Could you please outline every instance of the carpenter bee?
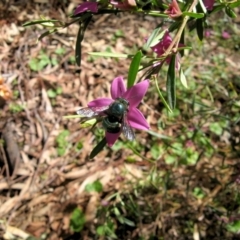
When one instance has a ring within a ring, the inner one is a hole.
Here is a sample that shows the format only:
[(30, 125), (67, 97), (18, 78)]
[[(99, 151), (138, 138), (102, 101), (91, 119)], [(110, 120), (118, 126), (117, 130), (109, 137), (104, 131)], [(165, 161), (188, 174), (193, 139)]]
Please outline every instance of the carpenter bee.
[(127, 118), (127, 114), (129, 106), (129, 102), (125, 99), (121, 98), (117, 98), (115, 101), (108, 106), (98, 107), (88, 107), (77, 110), (77, 114), (81, 115), (88, 118), (93, 118), (97, 117), (98, 119), (102, 119), (102, 124), (105, 130), (110, 133), (118, 133), (122, 130), (123, 133), (126, 138), (131, 141), (135, 139), (134, 131), (133, 130), (129, 124)]

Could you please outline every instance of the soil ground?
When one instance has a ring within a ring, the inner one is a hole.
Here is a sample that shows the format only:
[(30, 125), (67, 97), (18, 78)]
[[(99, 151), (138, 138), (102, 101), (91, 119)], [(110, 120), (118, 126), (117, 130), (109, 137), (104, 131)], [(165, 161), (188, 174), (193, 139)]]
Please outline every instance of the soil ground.
[[(79, 119), (64, 119), (64, 115), (72, 115), (81, 106), (86, 106), (88, 102), (98, 97), (109, 96), (110, 83), (117, 76), (127, 76), (130, 60), (90, 57), (87, 52), (110, 51), (117, 53), (135, 53), (136, 49), (142, 46), (150, 31), (160, 22), (155, 18), (125, 14), (118, 16), (107, 15), (95, 17), (86, 32), (82, 46), (82, 59), (81, 68), (76, 65), (74, 61), (76, 35), (78, 31), (78, 25), (74, 24), (69, 27), (36, 42), (37, 37), (45, 30), (41, 27), (35, 26), (24, 28), (23, 23), (45, 16), (63, 21), (69, 21), (68, 16), (80, 1), (47, 1), (43, 0), (19, 1), (10, 0), (0, 2), (0, 69), (4, 84), (10, 88), (13, 96), (11, 100), (3, 101), (0, 122), (1, 137), (5, 143), (0, 146), (0, 192), (0, 239), (26, 239), (30, 236), (44, 239), (105, 239), (96, 237), (96, 226), (104, 217), (99, 214), (99, 206), (104, 206), (104, 201), (116, 193), (120, 194), (124, 203), (130, 205), (128, 196), (132, 196), (134, 185), (141, 179), (145, 179), (154, 167), (167, 178), (166, 172), (171, 172), (168, 191), (159, 193), (150, 185), (140, 190), (141, 194), (134, 199), (146, 215), (134, 227), (124, 226), (115, 222), (117, 239), (137, 239), (145, 235), (147, 240), (152, 236), (162, 236), (166, 239), (198, 239), (207, 239), (234, 239), (235, 234), (228, 233), (222, 225), (225, 218), (219, 220), (215, 212), (217, 208), (225, 217), (230, 215), (226, 211), (237, 212), (240, 208), (232, 203), (233, 195), (239, 191), (239, 186), (235, 184), (239, 173), (239, 121), (220, 139), (213, 135), (216, 152), (209, 159), (203, 158), (197, 165), (186, 167), (178, 167), (166, 164), (163, 160), (151, 163), (151, 144), (160, 143), (162, 139), (154, 139), (151, 134), (140, 131), (136, 133), (138, 141), (144, 148), (135, 156), (131, 148), (105, 149), (93, 160), (89, 160), (89, 154), (100, 138), (87, 129), (80, 128)], [(158, 129), (158, 120), (162, 114), (163, 105), (159, 101), (158, 97), (155, 93), (148, 96), (141, 106), (141, 110), (151, 124), (151, 130), (169, 137), (176, 137), (183, 126), (189, 127), (182, 116), (177, 123), (166, 127), (164, 132)], [(239, 81), (239, 51), (227, 56), (227, 77), (236, 78), (236, 93), (239, 101), (240, 88)], [(74, 234), (69, 227), (71, 214), (77, 206), (84, 212), (86, 224), (81, 234)], [(201, 55), (197, 57), (192, 77), (198, 79), (201, 70), (212, 64)], [(188, 196), (187, 187), (192, 189), (200, 184), (208, 195), (203, 199)], [(101, 193), (90, 193), (85, 191), (86, 185), (100, 179), (104, 189)], [(225, 51), (210, 40), (204, 43), (206, 53)], [(216, 102), (220, 107), (230, 100), (218, 95)], [(34, 66), (42, 61), (44, 68), (34, 70)], [(117, 198), (108, 204), (115, 206), (121, 201)], [(125, 159), (130, 156), (134, 156), (134, 164), (132, 162)], [(191, 226), (192, 232), (184, 225), (187, 221)], [(231, 139), (236, 142), (232, 151)], [(161, 213), (154, 213), (154, 209), (158, 209)], [(187, 57), (182, 60), (187, 64)], [(218, 204), (212, 200), (217, 198)], [(200, 155), (202, 149), (197, 149)], [(229, 168), (224, 168), (225, 162)], [(123, 215), (128, 215), (123, 209)]]

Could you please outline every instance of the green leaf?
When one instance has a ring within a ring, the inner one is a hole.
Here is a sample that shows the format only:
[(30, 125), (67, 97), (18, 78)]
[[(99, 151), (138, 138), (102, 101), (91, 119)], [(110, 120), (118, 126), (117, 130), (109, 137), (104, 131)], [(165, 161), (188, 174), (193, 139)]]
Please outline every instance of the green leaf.
[(29, 66), (32, 71), (39, 71), (39, 63), (38, 59), (34, 58), (32, 60), (31, 58), (28, 64)]
[(90, 154), (90, 158), (94, 158), (101, 150), (102, 152), (102, 150), (105, 146), (107, 142), (105, 136), (94, 148)]
[(159, 96), (163, 102), (164, 106), (168, 109), (169, 112), (172, 112), (172, 110), (163, 96), (158, 86), (157, 78), (155, 76), (155, 85), (157, 89), (157, 91), (159, 95)]
[(200, 13), (186, 12), (181, 13), (184, 15), (182, 16), (187, 16), (198, 19), (203, 18), (205, 14), (204, 13)]
[(47, 92), (48, 97), (51, 98), (55, 98), (57, 95), (56, 91), (52, 90), (54, 89), (49, 89)]
[(193, 195), (197, 198), (201, 199), (205, 197), (205, 193), (204, 192), (201, 188), (197, 187), (196, 186), (193, 190)]
[[(145, 45), (147, 49), (148, 48), (152, 46), (156, 45), (156, 44), (159, 40), (160, 38), (161, 40), (161, 36), (159, 36), (159, 33), (161, 29), (161, 27), (159, 27), (155, 29), (154, 30), (148, 39)], [(161, 32), (163, 33), (162, 37), (164, 35), (165, 31)]]
[(122, 54), (107, 52), (90, 52), (87, 54), (94, 56), (108, 57), (121, 58), (127, 58), (132, 57), (132, 55)]
[(83, 128), (85, 128), (90, 127), (94, 125), (94, 123), (95, 125), (97, 121), (95, 117), (94, 119), (91, 119), (84, 122), (79, 125)]
[(202, 41), (203, 40), (204, 32), (203, 23), (203, 19), (197, 19), (196, 22), (196, 29), (199, 40)]
[(128, 219), (123, 217), (123, 222), (127, 225), (133, 227), (135, 226), (135, 223), (132, 221)]
[(235, 233), (240, 233), (240, 220), (236, 220), (238, 221), (235, 221), (231, 223), (226, 225), (228, 231)]
[(66, 49), (62, 47), (60, 47), (56, 49), (55, 52), (55, 53), (59, 55), (63, 55), (66, 51)]
[(98, 193), (103, 191), (103, 187), (100, 181), (96, 180), (98, 181), (96, 181), (92, 183), (87, 184), (85, 187), (85, 191), (90, 192), (98, 192)]
[(128, 74), (127, 87), (128, 88), (132, 87), (134, 84), (139, 68), (142, 56), (142, 52), (140, 51), (138, 51), (133, 58), (131, 63), (130, 66)]
[(62, 94), (63, 90), (62, 91), (62, 87), (57, 87), (56, 90), (57, 95), (58, 95)]
[(187, 83), (186, 78), (182, 69), (181, 67), (180, 69), (180, 80), (182, 84), (185, 88), (189, 88), (188, 87)]
[(59, 22), (59, 20), (36, 20), (28, 22), (27, 22), (22, 25), (24, 27), (34, 25), (39, 24), (51, 27), (55, 25), (54, 24), (55, 22)]
[[(148, 133), (153, 136), (160, 139), (172, 140), (172, 138), (165, 135), (159, 134), (153, 131), (148, 130), (147, 133)], [(171, 108), (170, 111), (172, 112)]]
[(158, 159), (161, 155), (162, 150), (164, 150), (158, 145), (160, 144), (154, 144), (151, 148), (150, 150), (151, 154), (154, 159)]
[(222, 5), (218, 5), (212, 8), (214, 9), (211, 11), (211, 15), (212, 14), (221, 10), (224, 8), (225, 8), (225, 4), (220, 4)]
[[(193, 48), (189, 46), (185, 46), (183, 47), (179, 47), (177, 50), (180, 52), (184, 50), (192, 50)], [(182, 43), (182, 41), (179, 42)]]
[(85, 222), (85, 218), (84, 214), (81, 209), (77, 208), (73, 211), (73, 212), (70, 219), (70, 227), (72, 231), (76, 232), (80, 232), (83, 228), (86, 221)]
[(167, 93), (168, 103), (171, 109), (174, 109), (176, 104), (176, 84), (175, 69), (176, 55), (173, 55), (170, 62), (167, 74), (167, 84), (166, 89), (167, 87)]
[(235, 8), (240, 6), (240, 0), (237, 1), (232, 3), (231, 2), (228, 6), (231, 8)]
[(209, 126), (210, 131), (214, 133), (219, 136), (222, 135), (223, 129), (219, 122), (213, 122), (215, 123), (211, 123)]
[(58, 65), (58, 61), (57, 58), (53, 57), (51, 59), (51, 64), (54, 66)]
[(92, 15), (89, 15), (88, 13), (86, 14), (85, 15), (85, 19), (81, 24), (80, 22), (79, 30), (77, 36), (77, 38), (75, 50), (75, 56), (76, 62), (78, 66), (81, 66), (81, 43), (84, 37), (84, 34), (86, 30), (88, 25), (90, 22), (92, 18)]
[(58, 156), (63, 156), (65, 153), (66, 152), (66, 148), (58, 147), (57, 146), (57, 150)]
[(83, 147), (83, 143), (82, 142), (78, 142), (76, 146), (76, 150), (78, 151), (82, 149)]
[(43, 33), (38, 37), (38, 41), (39, 41), (46, 36), (47, 36), (58, 31), (58, 29), (52, 29), (48, 30)]
[(204, 14), (205, 13), (206, 15), (207, 11), (207, 10), (204, 4), (203, 0), (199, 0), (199, 3)]
[(226, 7), (225, 10), (226, 14), (231, 18), (236, 18), (237, 16), (233, 9), (232, 9), (228, 7)]
[(70, 115), (66, 116), (63, 116), (63, 119), (69, 119), (80, 118), (84, 116), (76, 115)]
[(181, 21), (176, 21), (172, 23), (169, 28), (169, 32), (173, 32), (174, 30), (179, 28), (181, 24)]
[(166, 164), (171, 164), (175, 163), (175, 162), (177, 158), (174, 156), (167, 155), (164, 159), (165, 159)]
[(103, 226), (98, 226), (96, 231), (99, 236), (104, 236), (105, 234), (105, 229), (106, 227), (102, 225)]
[(81, 24), (79, 27), (79, 31), (78, 31), (76, 43), (75, 50), (75, 59), (78, 66), (81, 66), (81, 43), (83, 39), (82, 28)]

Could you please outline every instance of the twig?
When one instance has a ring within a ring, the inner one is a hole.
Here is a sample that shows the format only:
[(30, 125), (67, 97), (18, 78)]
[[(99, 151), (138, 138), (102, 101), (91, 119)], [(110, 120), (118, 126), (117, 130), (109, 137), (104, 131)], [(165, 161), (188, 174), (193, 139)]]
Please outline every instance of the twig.
[[(163, 55), (165, 57), (167, 57), (171, 52), (175, 45), (176, 45), (176, 47), (178, 46), (181, 36), (182, 33), (189, 18), (189, 16), (185, 16), (183, 19), (182, 23), (175, 36), (173, 40)], [(188, 11), (189, 12), (191, 12), (196, 5), (197, 5), (198, 1), (199, 0), (194, 0)]]

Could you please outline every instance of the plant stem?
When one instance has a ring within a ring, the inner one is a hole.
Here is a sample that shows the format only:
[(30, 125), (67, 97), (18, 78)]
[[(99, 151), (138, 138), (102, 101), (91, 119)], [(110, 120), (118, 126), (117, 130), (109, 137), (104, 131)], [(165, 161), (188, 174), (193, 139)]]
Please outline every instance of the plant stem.
[[(177, 47), (179, 43), (181, 36), (182, 33), (189, 18), (189, 16), (185, 16), (183, 19), (182, 23), (175, 36), (173, 40), (167, 49), (163, 56), (167, 57), (169, 54), (170, 56), (170, 54), (174, 47), (175, 46)], [(199, 0), (194, 0), (188, 11), (188, 12), (192, 12), (193, 8), (197, 5), (198, 1)]]

